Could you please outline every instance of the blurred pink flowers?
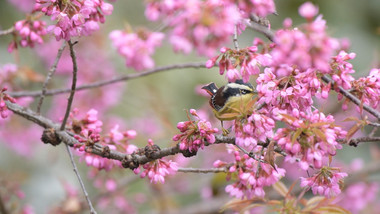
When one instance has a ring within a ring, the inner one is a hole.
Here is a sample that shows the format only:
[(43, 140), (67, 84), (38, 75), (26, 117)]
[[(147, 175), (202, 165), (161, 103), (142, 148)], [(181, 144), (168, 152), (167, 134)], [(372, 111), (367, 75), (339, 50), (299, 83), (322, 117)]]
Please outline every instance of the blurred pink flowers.
[[(18, 42), (18, 44), (22, 47), (26, 47), (28, 46), (32, 48), (37, 44), (41, 44), (44, 42), (43, 41), (42, 37), (47, 34), (46, 28), (46, 24), (44, 21), (34, 20), (36, 21), (30, 20), (20, 20), (15, 23), (14, 27), (16, 35), (17, 35), (21, 38)], [(10, 43), (8, 47), (8, 51), (12, 53), (13, 49), (17, 48), (17, 41), (15, 40)]]
[(84, 36), (88, 36), (99, 29), (99, 22), (104, 24), (105, 20), (105, 15), (109, 15), (112, 14), (113, 9), (112, 5), (101, 0), (67, 1), (45, 0), (36, 0), (35, 9), (36, 11), (40, 11), (51, 17), (51, 20), (58, 22), (54, 25), (50, 25), (47, 29), (47, 31), (55, 36), (57, 41), (63, 39), (68, 41), (71, 37)]
[(153, 68), (155, 64), (153, 59), (151, 57), (154, 53), (156, 48), (160, 46), (162, 41), (164, 37), (164, 34), (159, 32), (150, 32), (146, 30), (140, 30), (136, 33), (132, 33), (119, 30), (113, 30), (109, 36), (113, 43), (119, 54), (125, 57), (127, 67), (131, 67), (138, 71)]

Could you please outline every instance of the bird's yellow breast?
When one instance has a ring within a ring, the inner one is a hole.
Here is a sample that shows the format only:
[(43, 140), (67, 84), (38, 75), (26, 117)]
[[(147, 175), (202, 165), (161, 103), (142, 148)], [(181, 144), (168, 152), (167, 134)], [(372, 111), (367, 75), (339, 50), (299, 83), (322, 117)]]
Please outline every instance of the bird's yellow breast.
[[(229, 98), (228, 99), (223, 107), (218, 111), (214, 109), (213, 110), (214, 113), (216, 117), (220, 120), (232, 120), (236, 119), (239, 114), (244, 108), (252, 99), (253, 95), (252, 93), (248, 93), (250, 94), (246, 94), (238, 96), (233, 96)], [(238, 114), (233, 114), (236, 113)]]

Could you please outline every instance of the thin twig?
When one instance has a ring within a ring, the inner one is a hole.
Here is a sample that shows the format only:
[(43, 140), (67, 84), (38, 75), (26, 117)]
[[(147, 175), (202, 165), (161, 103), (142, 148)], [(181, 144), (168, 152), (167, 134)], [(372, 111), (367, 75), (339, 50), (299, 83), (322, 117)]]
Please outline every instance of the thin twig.
[[(75, 94), (77, 78), (77, 73), (78, 69), (77, 64), (75, 52), (73, 47), (75, 43), (72, 43), (69, 39), (68, 43), (70, 51), (70, 55), (72, 60), (73, 67), (73, 71), (72, 84), (70, 96), (69, 96), (65, 115), (63, 119), (62, 123), (59, 130), (63, 131), (65, 130), (65, 126), (70, 113), (73, 100)], [(80, 175), (75, 162), (71, 151), (69, 145), (66, 144), (66, 148), (73, 166), (73, 169), (79, 181), (81, 187), (86, 199), (90, 209), (90, 213), (92, 214), (96, 214), (97, 213), (94, 208), (88, 194), (82, 179)]]
[(374, 135), (378, 129), (378, 127), (374, 127), (371, 131), (369, 135), (367, 136), (372, 137), (374, 136)]
[[(88, 84), (85, 84), (77, 87), (76, 90), (77, 91), (100, 87), (108, 85), (119, 82), (125, 81), (142, 77), (146, 76), (160, 72), (167, 71), (175, 69), (196, 68), (205, 68), (205, 62), (198, 62), (196, 63), (189, 63), (177, 64), (165, 66), (158, 67), (145, 72), (129, 74), (119, 76), (108, 80), (104, 80)], [(11, 92), (7, 93), (11, 96), (16, 98), (21, 97), (34, 97), (39, 96), (43, 93), (39, 90), (37, 91), (29, 91)], [(71, 92), (70, 87), (65, 89), (59, 89), (47, 90), (45, 95), (48, 96), (66, 93)]]
[(0, 36), (6, 35), (14, 32), (14, 27), (11, 27), (11, 28), (1, 31), (0, 32)]
[(75, 53), (73, 48), (74, 44), (69, 40), (68, 42), (70, 51), (70, 55), (72, 59), (73, 67), (73, 73), (72, 84), (70, 94), (67, 105), (65, 115), (62, 122), (60, 129), (62, 131), (65, 129), (66, 123), (70, 113), (72, 104), (76, 89), (77, 75), (77, 70), (78, 70), (76, 58)]
[[(350, 100), (352, 102), (361, 107), (362, 106), (364, 110), (376, 117), (379, 121), (380, 119), (380, 112), (377, 111), (371, 107), (366, 104), (362, 103), (358, 98), (340, 86), (336, 87), (332, 87), (339, 93), (340, 93)], [(330, 82), (334, 85), (334, 82), (329, 79), (325, 74), (321, 79), (325, 82), (327, 83), (331, 83)]]
[(260, 21), (259, 17), (252, 15), (250, 17), (250, 21), (247, 26), (256, 31), (261, 33), (271, 41), (273, 42), (274, 40), (274, 35), (273, 31), (271, 31), (269, 27), (262, 24)]
[(239, 26), (235, 25), (233, 39), (233, 43), (235, 47), (235, 48), (238, 52), (239, 49), (239, 46), (237, 37), (238, 31), (238, 27)]
[(216, 173), (227, 172), (227, 169), (225, 168), (212, 168), (208, 169), (192, 168), (178, 168), (178, 172), (191, 173)]
[(374, 127), (380, 127), (380, 123), (369, 122), (371, 123), (367, 124)]
[(250, 157), (259, 162), (261, 162), (265, 163), (264, 161), (260, 159), (255, 157), (253, 153), (247, 151), (243, 148), (240, 146), (236, 144), (234, 145), (242, 151), (242, 152), (246, 154)]
[(73, 168), (74, 171), (77, 176), (78, 179), (81, 187), (82, 189), (88, 204), (90, 208), (90, 212), (91, 214), (95, 214), (97, 213), (94, 208), (87, 192), (85, 187), (78, 170), (75, 162), (71, 151), (69, 146), (67, 145), (66, 144), (66, 148), (70, 158)]
[(47, 90), (47, 86), (50, 80), (54, 74), (56, 70), (57, 66), (58, 63), (62, 55), (64, 48), (65, 50), (66, 42), (63, 42), (59, 50), (58, 51), (57, 55), (53, 64), (49, 71), (43, 84), (41, 93), (36, 112), (39, 114), (41, 110), (42, 104)]

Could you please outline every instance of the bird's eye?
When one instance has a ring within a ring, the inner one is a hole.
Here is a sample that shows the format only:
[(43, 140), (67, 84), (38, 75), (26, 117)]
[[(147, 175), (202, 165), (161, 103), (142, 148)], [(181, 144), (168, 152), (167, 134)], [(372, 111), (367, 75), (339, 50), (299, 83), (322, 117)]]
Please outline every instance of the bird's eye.
[(241, 92), (240, 90), (241, 94), (244, 94), (242, 95), (247, 94), (247, 90), (241, 90)]

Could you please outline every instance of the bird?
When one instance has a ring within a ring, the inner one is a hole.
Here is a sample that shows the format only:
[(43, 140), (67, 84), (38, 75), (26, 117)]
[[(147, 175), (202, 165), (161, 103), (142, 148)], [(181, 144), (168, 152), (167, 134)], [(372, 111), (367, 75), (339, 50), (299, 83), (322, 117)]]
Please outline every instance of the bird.
[(216, 118), (218, 118), (221, 122), (223, 133), (224, 136), (228, 135), (229, 131), (223, 128), (223, 121), (227, 121), (237, 119), (241, 114), (241, 110), (245, 108), (249, 103), (252, 99), (255, 93), (256, 93), (251, 83), (245, 83), (243, 80), (239, 79), (234, 82), (227, 83), (227, 84), (219, 88), (212, 82), (208, 85), (201, 87), (211, 96), (209, 102), (209, 103)]

